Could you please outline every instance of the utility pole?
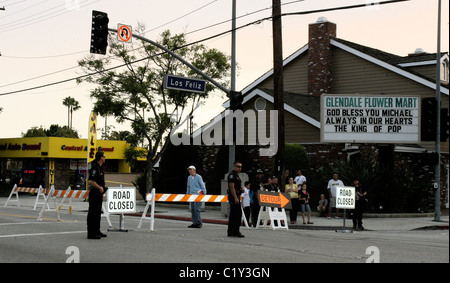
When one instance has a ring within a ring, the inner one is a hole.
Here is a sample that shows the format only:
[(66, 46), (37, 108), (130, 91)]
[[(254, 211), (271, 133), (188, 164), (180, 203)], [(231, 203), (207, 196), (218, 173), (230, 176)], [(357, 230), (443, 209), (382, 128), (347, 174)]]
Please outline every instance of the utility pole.
[[(236, 4), (236, 0), (232, 0), (232, 33), (231, 56), (231, 80), (230, 105), (231, 104), (232, 96), (231, 98), (232, 93), (236, 91)], [(236, 146), (234, 143), (229, 146), (229, 161), (228, 166), (230, 172), (233, 168), (233, 163), (235, 162), (235, 158)], [(232, 125), (233, 129), (230, 130), (235, 131), (235, 124), (233, 121)], [(233, 133), (233, 140), (235, 140), (235, 136)]]
[(281, 0), (273, 0), (272, 12), (273, 20), (272, 18), (273, 26), (273, 42), (274, 80), (274, 109), (278, 111), (278, 150), (276, 157), (275, 169), (280, 177), (280, 188), (284, 188), (285, 183), (284, 178), (285, 164), (285, 140), (284, 117), (284, 94), (283, 71), (283, 55), (282, 32), (281, 4)]
[(441, 73), (440, 61), (441, 59), (441, 0), (438, 0), (438, 20), (437, 43), (436, 70), (436, 109), (436, 113), (437, 119), (436, 126), (437, 128), (436, 133), (435, 150), (438, 156), (438, 161), (435, 167), (435, 182), (436, 186), (435, 197), (435, 204), (434, 221), (441, 222), (440, 211), (440, 204), (441, 206), (440, 197), (441, 178), (440, 173), (440, 138), (441, 110), (440, 87), (441, 79), (440, 81)]

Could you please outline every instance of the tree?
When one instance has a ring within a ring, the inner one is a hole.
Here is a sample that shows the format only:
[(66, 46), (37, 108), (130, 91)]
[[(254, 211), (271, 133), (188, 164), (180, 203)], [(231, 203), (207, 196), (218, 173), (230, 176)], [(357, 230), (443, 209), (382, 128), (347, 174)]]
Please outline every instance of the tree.
[(80, 109), (82, 107), (78, 104), (80, 103), (73, 98), (69, 96), (69, 97), (64, 98), (63, 103), (63, 105), (68, 107), (68, 128), (71, 129), (72, 129), (72, 123), (73, 111), (76, 111)]
[[(165, 74), (170, 74), (188, 77), (200, 77), (191, 70), (169, 54), (161, 51), (154, 46), (139, 40), (134, 40), (132, 44), (124, 44), (111, 37), (109, 45), (110, 56), (104, 59), (99, 59), (92, 55), (78, 62), (85, 72), (92, 75), (82, 79), (87, 82), (97, 84), (96, 88), (91, 91), (91, 97), (95, 99), (94, 110), (102, 116), (113, 116), (119, 124), (126, 121), (130, 124), (132, 136), (146, 147), (146, 179), (147, 193), (152, 189), (152, 168), (164, 153), (170, 141), (169, 136), (173, 128), (181, 122), (185, 110), (206, 98), (216, 88), (209, 83), (204, 94), (169, 90), (165, 89), (163, 82)], [(186, 39), (184, 34), (173, 35), (168, 30), (161, 33), (158, 43), (171, 50), (176, 50), (177, 54), (214, 79), (226, 84), (223, 78), (227, 76), (230, 68), (229, 59), (226, 55), (215, 49), (209, 49), (202, 45), (186, 45)], [(121, 69), (110, 67), (112, 61), (124, 63)], [(145, 29), (141, 24), (134, 32), (140, 33)]]
[(39, 127), (33, 127), (27, 130), (27, 132), (23, 133), (22, 132), (22, 137), (58, 137), (75, 138), (79, 138), (78, 132), (76, 130), (70, 129), (66, 126), (62, 126), (62, 127), (56, 124), (52, 124), (49, 129), (46, 129), (41, 126)]

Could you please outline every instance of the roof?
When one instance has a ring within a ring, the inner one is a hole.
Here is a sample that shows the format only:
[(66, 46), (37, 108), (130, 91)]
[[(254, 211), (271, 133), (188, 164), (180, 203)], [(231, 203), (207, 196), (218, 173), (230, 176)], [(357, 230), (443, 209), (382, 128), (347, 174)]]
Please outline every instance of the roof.
[[(379, 66), (432, 89), (436, 90), (436, 81), (431, 78), (407, 68), (411, 66), (427, 65), (436, 64), (436, 60), (437, 54), (424, 53), (410, 54), (407, 56), (400, 56), (338, 38), (332, 38), (330, 42), (332, 46), (339, 48)], [(290, 92), (284, 92), (285, 106), (285, 110), (290, 112), (320, 129), (320, 97), (316, 97), (305, 94), (294, 93)], [(273, 75), (273, 69), (271, 69), (242, 90), (244, 104), (256, 95), (260, 95), (273, 103), (273, 90), (267, 89), (263, 89), (258, 87), (263, 81)], [(282, 61), (284, 67), (308, 51), (309, 45), (307, 44)], [(441, 93), (449, 95), (448, 85), (441, 83)], [(441, 60), (448, 60), (448, 53), (442, 53)], [(224, 108), (229, 108), (229, 100), (223, 104)], [(204, 126), (210, 125), (211, 122)]]
[[(350, 53), (373, 63), (426, 86), (433, 89), (436, 89), (436, 83), (434, 79), (430, 78), (406, 68), (412, 64), (414, 65), (423, 64), (436, 64), (436, 53), (432, 54), (428, 53), (423, 53), (406, 56), (400, 56), (362, 45), (338, 38), (331, 38), (331, 45), (344, 50)], [(262, 82), (273, 74), (273, 69), (271, 69), (252, 83), (242, 90), (242, 94), (245, 95), (254, 89)], [(308, 43), (283, 61), (283, 66), (285, 66), (309, 50)], [(448, 85), (442, 84), (441, 87), (441, 92), (449, 96)], [(441, 58), (444, 58), (448, 60), (448, 54), (443, 52)], [(228, 101), (223, 104), (225, 108), (229, 107)]]
[[(316, 120), (316, 121), (320, 121), (320, 97), (297, 93), (289, 92), (284, 92), (284, 101), (286, 106), (290, 106), (295, 109), (307, 116), (312, 118)], [(274, 90), (262, 88), (258, 89), (268, 94), (273, 98), (274, 94)]]

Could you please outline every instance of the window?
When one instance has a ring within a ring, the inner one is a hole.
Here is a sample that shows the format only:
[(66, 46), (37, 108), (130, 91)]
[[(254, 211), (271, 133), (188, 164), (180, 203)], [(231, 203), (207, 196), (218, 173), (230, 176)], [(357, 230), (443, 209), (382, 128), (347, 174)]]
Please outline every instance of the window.
[(449, 81), (449, 75), (448, 60), (445, 59), (441, 61), (441, 81), (444, 82), (448, 83)]
[(264, 111), (266, 108), (266, 100), (264, 98), (260, 97), (257, 99), (256, 100), (254, 106), (257, 111)]

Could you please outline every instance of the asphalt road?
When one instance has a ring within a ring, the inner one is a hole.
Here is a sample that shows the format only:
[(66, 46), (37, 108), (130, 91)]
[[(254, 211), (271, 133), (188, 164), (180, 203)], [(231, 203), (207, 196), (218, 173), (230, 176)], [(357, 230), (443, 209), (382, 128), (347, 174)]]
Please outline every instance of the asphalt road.
[[(329, 230), (324, 231), (310, 230), (269, 230), (240, 228), (246, 238), (231, 238), (226, 236), (227, 225), (205, 223), (201, 229), (188, 229), (189, 222), (163, 219), (157, 219), (156, 231), (150, 232), (148, 222), (144, 223), (143, 230), (134, 230), (127, 232), (108, 232), (106, 219), (102, 218), (102, 230), (109, 236), (100, 240), (86, 240), (86, 212), (63, 213), (64, 222), (60, 222), (53, 218), (56, 214), (49, 212), (45, 214), (45, 219), (41, 222), (36, 221), (37, 212), (26, 209), (0, 207), (0, 263), (61, 263), (70, 262), (93, 263), (256, 263), (360, 263), (370, 262), (391, 263), (407, 263), (426, 262), (449, 263), (449, 230), (387, 231), (369, 231), (349, 233)], [(125, 222), (127, 228), (137, 229), (139, 217), (126, 217)], [(218, 271), (214, 274), (228, 275), (241, 272), (254, 272), (254, 269), (245, 271), (228, 269)], [(119, 227), (119, 215), (110, 215), (114, 227)]]

